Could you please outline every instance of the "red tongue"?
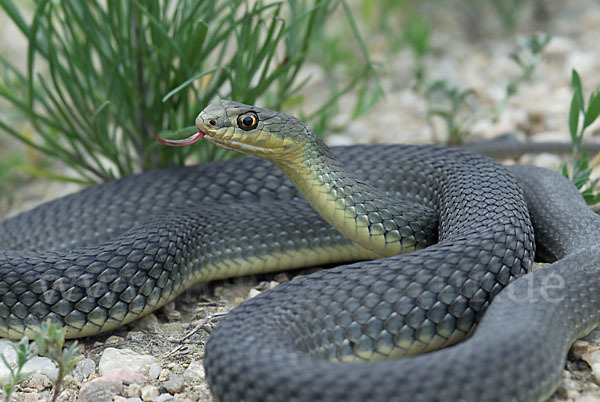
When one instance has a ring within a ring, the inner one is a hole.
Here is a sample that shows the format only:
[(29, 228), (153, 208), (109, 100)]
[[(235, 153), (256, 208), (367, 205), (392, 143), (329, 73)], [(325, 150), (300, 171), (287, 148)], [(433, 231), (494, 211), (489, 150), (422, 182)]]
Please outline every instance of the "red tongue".
[(194, 143), (201, 138), (205, 136), (204, 132), (198, 131), (200, 132), (195, 133), (189, 137), (184, 139), (176, 140), (170, 140), (164, 139), (160, 137), (154, 132), (152, 133), (155, 138), (161, 143), (165, 145), (172, 146), (186, 146)]

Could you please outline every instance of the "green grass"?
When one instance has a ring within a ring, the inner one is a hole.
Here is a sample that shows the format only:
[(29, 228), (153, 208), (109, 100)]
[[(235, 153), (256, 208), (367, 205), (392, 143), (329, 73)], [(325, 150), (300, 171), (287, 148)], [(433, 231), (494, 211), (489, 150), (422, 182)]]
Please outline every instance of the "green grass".
[[(199, 161), (223, 158), (226, 152), (206, 145), (176, 149), (158, 146), (152, 133), (171, 138), (191, 134), (195, 115), (215, 98), (227, 98), (250, 104), (260, 101), (261, 105), (274, 109), (301, 103), (298, 98), (306, 80), (299, 82), (298, 77), (312, 45), (322, 37), (322, 29), (336, 8), (348, 6), (342, 0), (292, 0), (284, 2), (253, 2), (241, 0), (157, 0), (107, 1), (33, 0), (23, 3), (10, 0), (0, 0), (0, 6), (28, 40), (27, 71), (21, 71), (7, 58), (0, 54), (0, 94), (17, 113), (0, 120), (0, 129), (46, 155), (66, 163), (73, 171), (72, 176), (60, 178), (91, 183), (158, 167), (183, 164), (188, 159)], [(309, 123), (322, 122), (340, 96), (374, 75), (367, 52), (363, 52), (353, 61), (360, 67), (311, 115)], [(36, 135), (29, 138), (20, 129), (24, 121), (31, 124)], [(346, 13), (346, 20), (360, 41), (351, 13)], [(24, 4), (29, 5), (33, 18), (27, 19), (28, 8)]]
[(48, 358), (55, 362), (58, 368), (57, 377), (51, 381), (54, 386), (52, 402), (56, 401), (61, 390), (64, 378), (83, 357), (78, 352), (78, 347), (76, 341), (66, 348), (64, 347), (65, 335), (65, 329), (59, 325), (48, 322), (42, 323), (40, 330), (36, 335), (34, 341), (30, 343), (28, 338), (24, 337), (17, 343), (11, 344), (17, 356), (15, 367), (10, 364), (3, 355), (0, 355), (1, 362), (9, 369), (10, 374), (7, 379), (2, 385), (2, 390), (6, 401), (9, 401), (11, 396), (15, 389), (17, 384), (33, 374), (33, 373), (23, 371), (25, 364), (34, 357), (38, 355)]
[(564, 176), (571, 179), (582, 194), (588, 205), (593, 205), (600, 202), (600, 194), (597, 190), (599, 178), (591, 179), (591, 174), (594, 167), (600, 163), (600, 154), (590, 162), (589, 157), (586, 151), (581, 149), (581, 145), (587, 128), (600, 116), (600, 84), (596, 89), (592, 91), (586, 104), (583, 93), (583, 89), (581, 79), (576, 70), (573, 70), (571, 81), (573, 92), (570, 108), (568, 125), (575, 159), (572, 169), (570, 171), (564, 162), (559, 169)]

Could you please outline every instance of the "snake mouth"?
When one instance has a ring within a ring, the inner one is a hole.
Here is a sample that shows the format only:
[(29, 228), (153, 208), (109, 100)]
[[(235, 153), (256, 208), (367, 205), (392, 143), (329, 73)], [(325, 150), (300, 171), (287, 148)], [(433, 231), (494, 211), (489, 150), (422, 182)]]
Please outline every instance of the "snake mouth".
[(201, 138), (206, 136), (205, 132), (199, 131), (186, 138), (177, 140), (170, 140), (160, 137), (157, 133), (153, 132), (152, 135), (161, 143), (168, 146), (185, 146), (193, 144)]
[(214, 137), (208, 134), (205, 134), (205, 139), (209, 142), (219, 147), (238, 152), (240, 152), (252, 155), (266, 154), (275, 152), (276, 148), (262, 147), (235, 140), (222, 138), (218, 137)]

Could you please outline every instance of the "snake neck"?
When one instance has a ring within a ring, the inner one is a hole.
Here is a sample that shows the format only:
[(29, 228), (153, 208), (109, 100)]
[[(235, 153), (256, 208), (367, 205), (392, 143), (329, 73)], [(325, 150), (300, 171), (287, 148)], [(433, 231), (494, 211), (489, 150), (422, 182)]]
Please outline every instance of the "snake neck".
[(273, 163), (281, 169), (318, 214), (341, 233), (370, 250), (383, 256), (390, 256), (417, 250), (436, 241), (430, 233), (436, 233), (437, 225), (437, 216), (432, 212), (419, 205), (405, 202), (401, 203), (392, 199), (386, 194), (355, 178), (330, 151), (320, 138), (315, 137), (315, 141), (306, 143), (303, 150), (283, 160), (274, 160)]

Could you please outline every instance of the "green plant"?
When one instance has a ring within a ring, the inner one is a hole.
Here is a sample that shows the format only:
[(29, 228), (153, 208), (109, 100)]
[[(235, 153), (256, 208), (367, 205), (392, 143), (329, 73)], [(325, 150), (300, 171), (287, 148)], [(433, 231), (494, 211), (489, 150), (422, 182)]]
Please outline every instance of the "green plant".
[(520, 69), (520, 74), (509, 80), (505, 88), (505, 94), (504, 99), (500, 104), (501, 107), (505, 107), (511, 97), (518, 92), (520, 85), (530, 79), (535, 71), (537, 65), (541, 54), (552, 38), (551, 34), (546, 33), (544, 34), (534, 34), (520, 39), (518, 49), (509, 54), (510, 59), (514, 61)]
[(54, 388), (52, 402), (55, 402), (61, 390), (64, 377), (71, 371), (75, 364), (81, 360), (83, 356), (78, 354), (78, 345), (76, 340), (68, 347), (64, 349), (65, 335), (65, 329), (59, 325), (48, 322), (42, 323), (40, 332), (35, 337), (35, 343), (37, 351), (40, 355), (48, 358), (54, 361), (58, 367), (57, 378), (53, 380)]
[[(310, 47), (341, 0), (323, 0), (276, 2), (237, 0), (157, 0), (107, 1), (32, 0), (34, 12), (30, 23), (14, 0), (0, 0), (0, 6), (28, 40), (27, 70), (23, 72), (0, 54), (0, 95), (20, 114), (19, 119), (32, 123), (37, 136), (28, 139), (15, 128), (15, 120), (0, 119), (0, 129), (43, 153), (63, 161), (75, 171), (69, 179), (91, 183), (155, 167), (184, 163), (193, 153), (197, 161), (224, 157), (225, 153), (214, 147), (203, 146), (175, 149), (158, 146), (151, 133), (167, 137), (191, 134), (194, 116), (215, 97), (231, 98), (244, 103), (255, 103), (259, 97), (266, 107), (278, 109), (299, 93), (306, 81), (297, 82), (298, 74), (305, 61)], [(356, 84), (360, 78), (352, 77), (350, 81)], [(323, 115), (310, 116), (317, 121)]]
[(492, 0), (489, 2), (499, 17), (506, 32), (512, 32), (516, 26), (518, 17), (523, 7), (527, 2), (529, 0)]
[[(328, 20), (328, 33), (319, 35), (313, 46), (309, 59), (317, 63), (326, 72), (330, 88), (330, 97), (316, 111), (307, 115), (300, 112), (300, 118), (310, 123), (313, 130), (318, 133), (334, 129), (330, 124), (330, 116), (337, 112), (337, 103), (340, 97), (355, 89), (356, 99), (351, 115), (354, 119), (366, 112), (384, 95), (380, 84), (376, 65), (371, 61), (368, 48), (360, 32), (357, 21), (347, 0), (340, 0), (345, 19), (344, 24), (340, 24), (341, 19)], [(289, 98), (283, 106), (289, 107), (304, 102), (304, 97), (301, 93)], [(340, 79), (339, 71), (342, 67), (344, 72), (344, 79)], [(356, 63), (358, 53), (358, 60), (364, 60), (364, 63)]]
[(29, 340), (27, 337), (23, 337), (18, 343), (11, 345), (17, 355), (16, 367), (12, 367), (5, 357), (6, 356), (0, 354), (0, 357), (3, 363), (8, 369), (10, 373), (6, 381), (2, 386), (6, 401), (9, 400), (17, 384), (32, 374), (33, 373), (27, 373), (22, 371), (25, 364), (36, 355), (34, 348), (29, 344)]
[(1, 360), (10, 372), (8, 380), (2, 387), (7, 402), (8, 401), (17, 384), (32, 374), (23, 372), (23, 368), (26, 363), (38, 354), (54, 361), (58, 368), (57, 378), (53, 380), (54, 388), (52, 402), (56, 401), (61, 390), (64, 377), (71, 371), (75, 364), (83, 358), (78, 352), (77, 341), (73, 342), (69, 347), (64, 348), (65, 336), (65, 329), (59, 325), (47, 321), (42, 324), (40, 330), (35, 336), (35, 340), (30, 345), (28, 337), (24, 337), (16, 344), (11, 344), (15, 351), (17, 356), (16, 367), (13, 368), (3, 355), (0, 355)]
[(586, 129), (597, 119), (600, 114), (600, 84), (590, 95), (586, 106), (583, 94), (581, 79), (576, 70), (572, 70), (572, 82), (573, 94), (570, 106), (569, 117), (569, 129), (575, 161), (571, 173), (565, 163), (561, 164), (560, 171), (565, 177), (570, 178), (581, 192), (588, 205), (592, 205), (600, 202), (600, 192), (596, 191), (599, 178), (591, 179), (591, 174), (594, 167), (600, 163), (600, 153), (591, 163), (585, 149), (581, 150), (581, 145)]
[(416, 83), (415, 85), (418, 90), (421, 90), (425, 84), (426, 78), (426, 73), (425, 60), (430, 48), (430, 43), (431, 29), (426, 20), (416, 13), (413, 17), (408, 19), (404, 27), (404, 38), (415, 55), (415, 64), (414, 75)]
[(19, 175), (19, 170), (25, 163), (26, 159), (23, 153), (17, 151), (13, 151), (0, 157), (0, 200), (10, 205), (13, 200), (12, 195), (13, 191), (12, 190), (18, 181)]
[(446, 133), (446, 143), (452, 145), (462, 144), (466, 136), (466, 126), (468, 122), (468, 118), (462, 117), (462, 112), (467, 106), (467, 99), (471, 96), (475, 95), (475, 91), (471, 88), (462, 89), (451, 85), (445, 81), (441, 80), (437, 80), (428, 85), (425, 91), (425, 97), (427, 104), (427, 121), (432, 130), (434, 139), (437, 143), (438, 137), (433, 120), (434, 117), (440, 117), (444, 122)]

